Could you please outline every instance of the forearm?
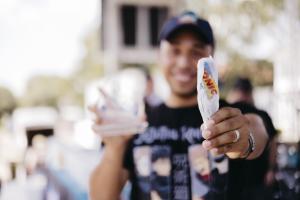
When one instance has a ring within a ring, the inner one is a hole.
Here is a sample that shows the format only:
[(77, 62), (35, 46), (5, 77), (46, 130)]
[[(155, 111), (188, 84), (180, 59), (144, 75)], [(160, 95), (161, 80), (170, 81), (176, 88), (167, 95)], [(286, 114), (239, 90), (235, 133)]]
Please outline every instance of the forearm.
[(123, 158), (125, 150), (125, 147), (113, 148), (109, 146), (104, 148), (103, 157), (101, 161), (94, 170), (91, 175), (90, 180), (90, 200), (114, 200), (118, 199), (121, 191), (126, 179), (124, 176), (126, 176), (125, 171), (123, 168)]
[(252, 114), (246, 114), (245, 116), (247, 117), (249, 124), (250, 130), (252, 133), (254, 138), (255, 144), (255, 149), (247, 158), (247, 160), (255, 159), (261, 155), (265, 148), (268, 140), (269, 138), (266, 129), (262, 120), (258, 115)]
[(269, 148), (269, 169), (270, 169), (274, 170), (272, 169), (276, 168), (276, 161), (277, 145), (277, 136), (274, 136), (272, 140), (270, 141)]

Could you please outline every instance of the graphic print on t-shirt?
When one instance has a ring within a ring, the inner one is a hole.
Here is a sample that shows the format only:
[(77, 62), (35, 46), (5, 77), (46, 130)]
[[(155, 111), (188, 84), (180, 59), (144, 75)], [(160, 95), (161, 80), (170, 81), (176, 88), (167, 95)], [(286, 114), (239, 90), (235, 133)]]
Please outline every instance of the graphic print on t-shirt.
[(189, 178), (189, 171), (188, 158), (186, 153), (184, 153), (179, 154), (174, 154), (172, 159), (173, 169), (173, 199), (176, 200), (186, 200), (190, 199)]
[(168, 146), (159, 146), (157, 145), (152, 147), (151, 164), (152, 164), (151, 179), (151, 199), (154, 200), (170, 200), (172, 199), (171, 194), (171, 162), (170, 157), (171, 159), (171, 148)]
[(225, 184), (226, 185), (228, 169), (228, 158), (224, 155), (216, 156), (212, 156), (208, 151), (203, 148), (201, 144), (197, 144), (199, 145), (194, 145), (190, 146), (188, 152), (189, 156), (190, 170), (191, 179), (192, 199), (195, 200), (221, 199), (224, 199), (224, 193), (226, 190)]
[(142, 147), (138, 147), (133, 150), (134, 161), (136, 168), (136, 172), (138, 181), (138, 185), (141, 192), (140, 197), (141, 199), (150, 200), (150, 191), (151, 187), (150, 183), (151, 165), (151, 147), (149, 146), (140, 146)]
[(203, 199), (203, 198), (209, 191), (209, 178), (210, 172), (208, 156), (207, 150), (206, 150), (199, 144), (200, 145), (196, 145), (190, 146), (188, 152), (189, 156), (190, 168), (191, 179), (192, 199), (194, 200)]
[(223, 154), (224, 155), (214, 156), (209, 155), (210, 161), (210, 189), (207, 200), (208, 199), (221, 199), (219, 200), (225, 199), (225, 195), (227, 190), (227, 184), (229, 165), (229, 161), (227, 157)]
[(136, 194), (137, 199), (150, 200), (191, 200), (199, 200), (224, 199), (225, 186), (227, 181), (228, 165), (228, 159), (224, 156), (211, 156), (202, 146), (200, 141), (201, 133), (199, 128), (187, 127), (182, 127), (179, 129), (174, 129), (163, 126), (161, 127), (152, 127), (145, 132), (134, 139), (133, 154), (136, 178), (136, 184), (138, 191)]
[(139, 197), (144, 200), (150, 199), (153, 200), (167, 200), (172, 199), (171, 194), (171, 159), (170, 161), (171, 155), (171, 148), (166, 145), (157, 145), (152, 147), (148, 146), (141, 146), (134, 148), (133, 155), (134, 153), (134, 162), (136, 167), (136, 171), (138, 183), (141, 192)]

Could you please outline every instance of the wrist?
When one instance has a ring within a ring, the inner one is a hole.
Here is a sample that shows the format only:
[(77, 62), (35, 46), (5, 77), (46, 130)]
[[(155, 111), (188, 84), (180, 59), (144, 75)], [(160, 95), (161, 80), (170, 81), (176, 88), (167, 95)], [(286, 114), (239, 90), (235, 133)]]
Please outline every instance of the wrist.
[(127, 144), (129, 143), (125, 142), (119, 142), (115, 143), (105, 143), (104, 150), (105, 151), (111, 154), (119, 154), (126, 150)]
[(247, 155), (248, 156), (250, 149), (249, 139), (248, 141), (247, 139), (247, 147), (245, 151), (241, 154), (240, 158), (245, 159), (246, 159)]
[(248, 141), (248, 145), (246, 151), (242, 154), (241, 158), (246, 159), (249, 157), (252, 152), (254, 152), (255, 148), (255, 142), (252, 132), (249, 133)]
[(119, 136), (121, 137), (115, 136), (117, 137), (103, 138), (103, 144), (105, 145), (103, 145), (105, 149), (120, 150), (121, 150), (127, 147), (128, 144), (131, 138), (129, 137)]
[(103, 158), (101, 159), (105, 160), (105, 162), (115, 165), (119, 165), (123, 162), (123, 158), (126, 150), (126, 145), (116, 145), (108, 144), (110, 145), (105, 145), (103, 152)]

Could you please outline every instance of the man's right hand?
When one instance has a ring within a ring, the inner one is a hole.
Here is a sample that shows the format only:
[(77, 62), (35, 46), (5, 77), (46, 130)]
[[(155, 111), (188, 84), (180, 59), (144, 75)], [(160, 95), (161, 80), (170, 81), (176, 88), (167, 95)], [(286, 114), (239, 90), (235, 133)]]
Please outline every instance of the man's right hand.
[(106, 135), (108, 134), (103, 134), (102, 132), (96, 131), (97, 129), (96, 127), (100, 125), (113, 123), (111, 122), (113, 121), (106, 121), (105, 118), (101, 118), (102, 112), (97, 109), (97, 105), (93, 105), (88, 107), (88, 108), (93, 114), (94, 112), (94, 116), (92, 128), (96, 134), (98, 134), (101, 138), (106, 147), (110, 148), (112, 147), (118, 149), (127, 145), (128, 141), (133, 137), (133, 134), (127, 134), (121, 135), (115, 136), (117, 135), (112, 136)]

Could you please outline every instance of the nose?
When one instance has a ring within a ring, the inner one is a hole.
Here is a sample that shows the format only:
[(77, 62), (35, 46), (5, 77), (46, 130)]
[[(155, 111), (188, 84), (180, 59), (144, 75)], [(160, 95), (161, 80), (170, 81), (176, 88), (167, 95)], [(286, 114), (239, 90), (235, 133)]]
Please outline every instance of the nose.
[(180, 68), (187, 68), (192, 66), (191, 59), (188, 58), (188, 56), (185, 56), (183, 55), (178, 57), (178, 61), (177, 66)]

